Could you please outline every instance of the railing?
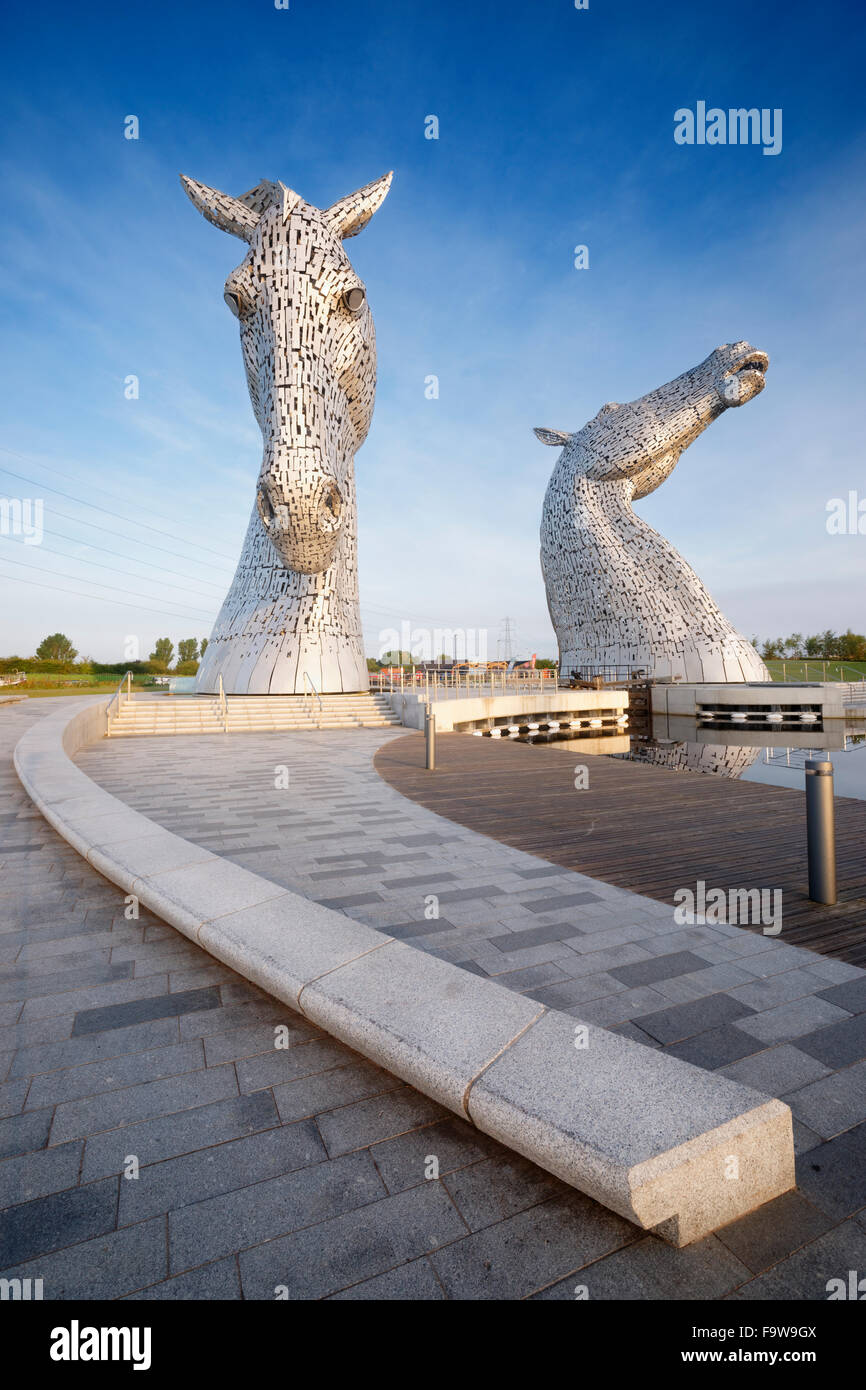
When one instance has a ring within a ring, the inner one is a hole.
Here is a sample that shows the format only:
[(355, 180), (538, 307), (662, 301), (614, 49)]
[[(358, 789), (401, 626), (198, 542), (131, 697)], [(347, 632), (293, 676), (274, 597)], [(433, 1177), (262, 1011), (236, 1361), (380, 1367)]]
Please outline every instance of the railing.
[[(323, 712), (323, 704), (322, 699), (311, 677), (305, 669), (303, 675), (303, 707), (307, 709), (307, 701), (309, 698), (309, 710), (312, 715), (313, 704), (312, 706), (313, 697), (317, 701), (320, 714)], [(307, 687), (308, 683), (310, 688), (309, 693)]]
[(222, 675), (219, 673), (218, 684), (218, 695), (223, 723), (223, 731), (228, 734), (228, 710)]
[(425, 700), (467, 697), (474, 694), (488, 696), (519, 691), (525, 694), (555, 692), (561, 688), (558, 672), (548, 667), (509, 672), (496, 669), (472, 668), (457, 671), (422, 668), (408, 666), (396, 671), (370, 673), (371, 689), (385, 693), (408, 693), (415, 692)]
[(114, 708), (114, 718), (120, 717), (123, 699), (123, 688), (126, 683), (126, 697), (127, 701), (131, 700), (132, 690), (132, 672), (128, 670), (121, 680), (106, 710), (106, 736), (110, 738), (112, 713)]
[(765, 662), (773, 677), (779, 679), (783, 682), (790, 680), (794, 682), (816, 680), (827, 682), (857, 683), (866, 680), (866, 672), (860, 667), (834, 658), (816, 659), (794, 658), (765, 658)]

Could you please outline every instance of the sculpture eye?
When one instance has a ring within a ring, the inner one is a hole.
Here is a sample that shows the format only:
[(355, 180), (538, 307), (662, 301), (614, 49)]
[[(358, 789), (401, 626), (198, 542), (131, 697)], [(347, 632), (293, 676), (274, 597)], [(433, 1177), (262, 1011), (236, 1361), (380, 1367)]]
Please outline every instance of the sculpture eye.
[(224, 299), (226, 303), (235, 317), (240, 318), (242, 310), (241, 305), (241, 301), (239, 295), (235, 292), (226, 290), (224, 293)]
[(357, 315), (361, 310), (366, 298), (366, 291), (361, 287), (357, 286), (346, 291), (343, 297), (343, 302), (350, 313)]

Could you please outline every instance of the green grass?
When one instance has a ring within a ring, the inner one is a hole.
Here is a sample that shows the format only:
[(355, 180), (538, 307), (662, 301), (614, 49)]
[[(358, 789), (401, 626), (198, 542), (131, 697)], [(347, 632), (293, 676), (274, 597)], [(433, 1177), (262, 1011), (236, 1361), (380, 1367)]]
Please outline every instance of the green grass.
[(866, 662), (843, 662), (838, 660), (802, 659), (771, 659), (765, 661), (774, 681), (790, 680), (803, 681), (855, 681), (866, 678)]

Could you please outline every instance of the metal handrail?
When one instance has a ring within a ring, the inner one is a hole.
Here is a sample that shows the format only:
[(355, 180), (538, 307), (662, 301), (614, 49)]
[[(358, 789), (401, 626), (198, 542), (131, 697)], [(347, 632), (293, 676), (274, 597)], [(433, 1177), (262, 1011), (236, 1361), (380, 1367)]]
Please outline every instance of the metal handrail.
[(318, 703), (320, 715), (323, 711), (323, 704), (322, 699), (310, 675), (305, 668), (303, 672), (304, 701), (306, 702), (308, 695), (306, 687), (308, 682), (310, 687), (310, 711), (312, 714), (312, 697), (314, 696)]
[(223, 721), (223, 731), (228, 734), (228, 714), (227, 701), (224, 689), (223, 679), (221, 674), (219, 674), (218, 681), (218, 693)]
[(116, 717), (119, 717), (122, 706), (122, 689), (125, 682), (127, 689), (126, 695), (128, 700), (131, 700), (131, 689), (132, 675), (131, 671), (127, 671), (121, 679), (112, 699), (106, 709), (106, 737), (110, 737), (110, 727), (112, 715), (112, 708), (116, 702), (117, 706)]

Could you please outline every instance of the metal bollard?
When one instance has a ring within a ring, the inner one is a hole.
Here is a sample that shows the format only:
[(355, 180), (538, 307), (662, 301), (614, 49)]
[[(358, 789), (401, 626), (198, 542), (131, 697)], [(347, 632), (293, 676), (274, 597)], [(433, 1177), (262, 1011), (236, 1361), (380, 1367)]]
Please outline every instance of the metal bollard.
[(425, 726), (426, 754), (426, 770), (435, 770), (435, 714), (430, 703), (425, 706)]
[(806, 760), (806, 810), (809, 898), (813, 901), (830, 905), (837, 903), (833, 765), (829, 760)]

